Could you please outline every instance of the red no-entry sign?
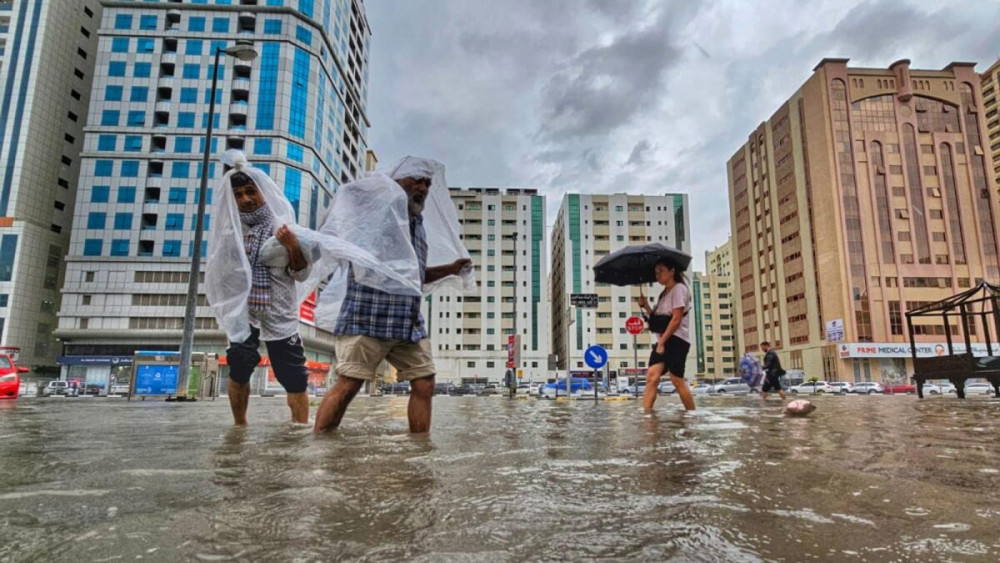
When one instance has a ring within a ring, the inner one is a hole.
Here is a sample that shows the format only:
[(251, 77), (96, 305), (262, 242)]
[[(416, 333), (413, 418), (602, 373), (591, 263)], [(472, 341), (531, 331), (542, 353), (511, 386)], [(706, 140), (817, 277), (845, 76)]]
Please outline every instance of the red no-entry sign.
[(644, 323), (641, 318), (634, 316), (627, 319), (626, 324), (626, 329), (629, 333), (633, 335), (637, 335), (641, 333), (644, 329)]

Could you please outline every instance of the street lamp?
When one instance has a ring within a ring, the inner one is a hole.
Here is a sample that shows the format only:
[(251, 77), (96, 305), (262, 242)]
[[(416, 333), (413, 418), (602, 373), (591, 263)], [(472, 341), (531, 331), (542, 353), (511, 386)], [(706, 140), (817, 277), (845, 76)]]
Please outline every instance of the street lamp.
[(187, 392), (193, 343), (200, 272), (202, 243), (209, 171), (209, 164), (214, 123), (214, 115), (220, 58), (223, 53), (242, 61), (252, 61), (258, 56), (250, 40), (237, 40), (235, 45), (226, 49), (216, 48), (210, 101), (204, 149), (194, 241), (187, 293), (179, 366), (177, 396), (186, 398)]

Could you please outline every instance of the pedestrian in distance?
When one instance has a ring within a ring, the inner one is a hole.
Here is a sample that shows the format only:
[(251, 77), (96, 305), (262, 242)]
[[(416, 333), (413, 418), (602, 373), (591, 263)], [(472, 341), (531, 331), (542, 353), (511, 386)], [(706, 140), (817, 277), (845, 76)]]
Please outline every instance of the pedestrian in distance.
[(765, 380), (762, 386), (761, 398), (766, 400), (769, 392), (776, 391), (782, 400), (787, 399), (781, 384), (781, 377), (786, 374), (785, 370), (782, 368), (777, 351), (772, 348), (770, 342), (765, 341), (760, 344), (760, 348), (764, 353), (763, 367), (765, 374)]
[(685, 365), (691, 342), (689, 313), (691, 306), (691, 294), (681, 270), (667, 260), (659, 260), (655, 266), (655, 278), (664, 288), (658, 299), (655, 307), (651, 307), (644, 295), (640, 295), (639, 306), (649, 317), (649, 329), (656, 337), (648, 364), (643, 401), (645, 412), (651, 412), (658, 393), (658, 386), (661, 378), (665, 373), (674, 385), (677, 393), (687, 411), (695, 410), (693, 397), (685, 379)]

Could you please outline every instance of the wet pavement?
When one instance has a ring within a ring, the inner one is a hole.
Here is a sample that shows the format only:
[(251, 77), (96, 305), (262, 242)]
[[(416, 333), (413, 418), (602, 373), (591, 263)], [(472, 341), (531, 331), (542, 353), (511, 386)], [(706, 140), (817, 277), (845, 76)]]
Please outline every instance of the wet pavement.
[(406, 398), (358, 398), (338, 432), (317, 438), (305, 427), (288, 424), (282, 399), (251, 399), (250, 428), (234, 430), (224, 401), (175, 404), (113, 400), (26, 400), (0, 404), (0, 561), (234, 560), (495, 561), (586, 559), (712, 561), (995, 561), (1000, 559), (1000, 400), (898, 397), (834, 397), (817, 399), (818, 411), (803, 420), (783, 417), (777, 399), (764, 406), (756, 397), (701, 399), (695, 415), (682, 414), (676, 398), (661, 400), (656, 415), (641, 415), (636, 402), (564, 403), (467, 397), (438, 397), (431, 436), (413, 438), (406, 433)]

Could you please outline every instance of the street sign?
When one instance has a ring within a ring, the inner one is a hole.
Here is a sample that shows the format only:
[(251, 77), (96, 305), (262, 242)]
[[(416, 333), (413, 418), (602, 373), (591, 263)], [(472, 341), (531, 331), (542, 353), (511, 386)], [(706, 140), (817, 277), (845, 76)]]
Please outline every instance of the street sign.
[(596, 345), (587, 348), (584, 354), (586, 364), (593, 369), (597, 370), (603, 367), (608, 362), (608, 356), (607, 352), (603, 347)]
[(834, 319), (826, 322), (826, 334), (828, 342), (839, 342), (844, 340), (844, 323), (843, 319)]
[(572, 306), (583, 308), (589, 308), (591, 309), (598, 308), (598, 294), (571, 294), (571, 298), (570, 301)]
[(644, 323), (642, 319), (635, 316), (633, 316), (627, 319), (625, 328), (629, 334), (636, 335), (640, 334), (644, 329)]

